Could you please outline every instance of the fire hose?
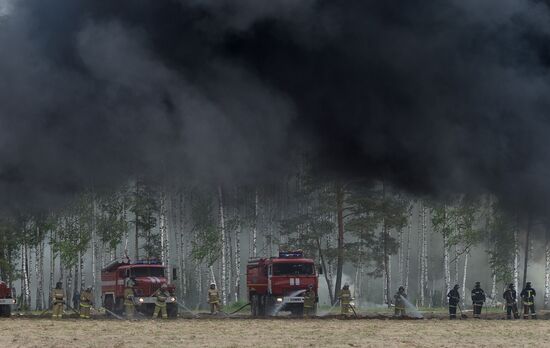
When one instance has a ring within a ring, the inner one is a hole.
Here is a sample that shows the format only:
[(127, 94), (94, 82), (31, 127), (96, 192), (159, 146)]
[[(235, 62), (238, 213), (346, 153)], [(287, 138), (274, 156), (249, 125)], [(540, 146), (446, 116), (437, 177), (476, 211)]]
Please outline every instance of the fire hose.
[(228, 314), (228, 315), (232, 315), (240, 311), (246, 307), (252, 304), (250, 303), (251, 302), (247, 303), (236, 310)]

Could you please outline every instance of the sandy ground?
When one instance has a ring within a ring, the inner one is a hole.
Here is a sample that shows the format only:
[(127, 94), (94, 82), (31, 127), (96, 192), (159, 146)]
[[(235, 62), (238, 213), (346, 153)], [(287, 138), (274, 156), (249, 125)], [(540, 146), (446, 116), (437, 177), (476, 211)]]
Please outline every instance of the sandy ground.
[(133, 322), (110, 320), (94, 320), (88, 321), (69, 319), (58, 321), (47, 319), (1, 319), (0, 324), (0, 347), (269, 347), (396, 347), (400, 346), (415, 347), (493, 347), (528, 346), (533, 347), (550, 345), (550, 321), (460, 320), (455, 321), (437, 320), (401, 321), (395, 320), (339, 320), (335, 319), (321, 320), (299, 320), (295, 319), (281, 320), (214, 319), (158, 321), (146, 320)]

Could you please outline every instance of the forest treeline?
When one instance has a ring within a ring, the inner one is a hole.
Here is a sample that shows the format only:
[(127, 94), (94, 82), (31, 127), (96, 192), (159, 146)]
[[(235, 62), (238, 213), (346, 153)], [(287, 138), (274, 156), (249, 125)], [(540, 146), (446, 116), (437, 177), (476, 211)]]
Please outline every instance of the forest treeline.
[[(460, 195), (438, 200), (406, 194), (381, 181), (330, 179), (315, 176), (312, 170), (304, 166), (278, 182), (248, 186), (224, 184), (214, 185), (162, 185), (141, 180), (133, 180), (115, 190), (103, 191), (88, 190), (75, 197), (62, 209), (34, 214), (13, 214), (3, 217), (0, 224), (0, 278), (17, 289), (21, 308), (42, 310), (48, 306), (50, 292), (57, 281), (63, 281), (68, 298), (87, 285), (93, 285), (96, 299), (100, 298), (100, 272), (102, 267), (117, 258), (157, 258), (169, 267), (171, 281), (177, 284), (177, 296), (187, 303), (198, 306), (203, 303), (208, 282), (217, 282), (225, 303), (246, 299), (245, 263), (249, 257), (274, 256), (280, 249), (301, 249), (325, 271), (320, 277), (330, 302), (334, 303), (336, 291), (349, 281), (359, 303), (389, 304), (398, 286), (403, 285), (418, 306), (437, 306), (445, 303), (447, 291), (457, 283), (466, 289), (474, 279), (467, 278), (473, 270), (479, 274), (481, 266), (491, 277), (485, 286), (491, 302), (497, 304), (503, 285), (514, 282), (519, 288), (529, 276), (529, 268), (535, 261), (534, 242), (543, 240), (545, 277), (534, 282), (544, 286), (544, 304), (548, 305), (549, 292), (550, 250), (547, 222), (504, 209), (495, 197), (488, 195), (472, 196)], [(476, 252), (488, 261), (474, 264), (470, 261)]]

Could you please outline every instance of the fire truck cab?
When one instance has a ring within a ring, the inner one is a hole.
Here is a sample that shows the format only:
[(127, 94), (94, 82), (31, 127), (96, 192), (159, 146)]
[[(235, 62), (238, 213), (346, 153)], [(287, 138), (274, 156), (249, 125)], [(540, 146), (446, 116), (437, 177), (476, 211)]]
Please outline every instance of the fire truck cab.
[(302, 251), (281, 251), (278, 257), (250, 259), (247, 265), (247, 285), (251, 306), (252, 316), (258, 316), (275, 315), (282, 310), (289, 311), (294, 315), (300, 315), (303, 313), (304, 293), (311, 284), (318, 299), (318, 274), (313, 260), (305, 258)]
[(163, 284), (167, 284), (167, 289), (171, 295), (167, 301), (167, 311), (169, 317), (176, 317), (178, 312), (177, 301), (175, 294), (175, 286), (168, 283), (167, 269), (157, 259), (139, 260), (132, 262), (128, 259), (123, 260), (116, 260), (112, 262), (103, 269), (101, 275), (102, 285), (101, 289), (103, 306), (110, 311), (117, 314), (123, 314), (124, 310), (124, 290), (127, 283), (131, 278), (134, 284), (133, 288), (135, 293), (134, 302), (136, 310), (146, 315), (152, 315), (155, 306), (156, 298), (152, 296)]
[(12, 297), (12, 292), (8, 285), (4, 282), (0, 280), (0, 317), (9, 317), (11, 314), (12, 306), (16, 303), (16, 299)]

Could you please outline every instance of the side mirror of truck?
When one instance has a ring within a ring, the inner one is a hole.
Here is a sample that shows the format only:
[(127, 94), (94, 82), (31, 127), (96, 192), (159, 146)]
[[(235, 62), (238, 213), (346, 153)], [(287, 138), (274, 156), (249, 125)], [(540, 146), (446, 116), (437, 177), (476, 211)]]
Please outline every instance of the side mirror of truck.
[(174, 280), (174, 281), (178, 279), (177, 272), (177, 268), (173, 267), (175, 268), (172, 268), (172, 280)]
[(319, 265), (318, 270), (318, 274), (321, 275), (323, 274), (323, 269), (321, 265)]

